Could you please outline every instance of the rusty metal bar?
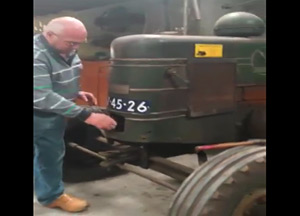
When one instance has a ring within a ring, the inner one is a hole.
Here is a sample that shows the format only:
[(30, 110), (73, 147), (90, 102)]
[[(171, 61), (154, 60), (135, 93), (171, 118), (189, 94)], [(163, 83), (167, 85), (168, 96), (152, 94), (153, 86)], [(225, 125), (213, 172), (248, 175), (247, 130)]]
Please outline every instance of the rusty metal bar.
[(89, 154), (100, 159), (104, 160), (108, 159), (106, 157), (92, 151), (86, 148), (82, 147), (75, 143), (68, 143), (68, 145), (79, 150)]
[(149, 166), (150, 169), (160, 172), (173, 178), (180, 181), (184, 181), (194, 170), (191, 168), (171, 161), (161, 157), (150, 157), (149, 160), (151, 162)]
[(218, 144), (210, 145), (199, 146), (195, 147), (196, 152), (202, 151), (205, 150), (218, 149), (229, 148), (238, 146), (253, 145), (262, 144), (266, 144), (266, 140), (264, 139), (259, 139), (255, 140), (252, 140), (240, 142), (234, 142), (222, 143)]
[(141, 168), (136, 167), (132, 165), (126, 164), (124, 164), (122, 165), (119, 164), (117, 165), (120, 169), (128, 171), (145, 178), (163, 186), (170, 189), (174, 191), (177, 191), (178, 188), (164, 181), (158, 179), (145, 173), (140, 170)]
[(100, 136), (95, 139), (99, 141), (100, 141), (100, 142), (108, 144), (108, 141), (106, 137), (104, 137)]
[[(158, 179), (145, 173), (143, 173), (140, 169), (142, 169), (128, 164), (122, 164), (124, 165), (118, 164), (116, 164), (116, 166), (123, 170), (124, 170), (128, 171), (145, 178), (156, 183), (161, 185), (174, 191), (177, 191), (178, 188), (168, 183)], [(84, 152), (93, 156), (101, 159), (106, 160), (106, 157), (100, 155), (90, 150), (80, 146), (78, 144), (72, 143), (68, 143), (68, 145), (79, 150)]]
[(117, 146), (122, 145), (122, 144), (116, 141), (112, 141), (114, 142), (112, 144), (108, 142), (107, 138), (105, 137), (107, 136), (102, 137), (104, 136), (100, 136), (96, 138), (96, 140), (102, 142), (102, 143), (111, 144), (113, 148), (114, 147)]

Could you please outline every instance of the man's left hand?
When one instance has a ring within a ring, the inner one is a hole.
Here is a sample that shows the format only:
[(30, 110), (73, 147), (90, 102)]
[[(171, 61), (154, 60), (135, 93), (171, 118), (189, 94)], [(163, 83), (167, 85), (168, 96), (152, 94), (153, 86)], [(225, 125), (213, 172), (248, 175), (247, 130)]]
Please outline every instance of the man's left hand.
[(92, 93), (81, 91), (80, 91), (78, 95), (78, 98), (83, 100), (88, 103), (90, 104), (88, 105), (97, 105), (97, 100)]

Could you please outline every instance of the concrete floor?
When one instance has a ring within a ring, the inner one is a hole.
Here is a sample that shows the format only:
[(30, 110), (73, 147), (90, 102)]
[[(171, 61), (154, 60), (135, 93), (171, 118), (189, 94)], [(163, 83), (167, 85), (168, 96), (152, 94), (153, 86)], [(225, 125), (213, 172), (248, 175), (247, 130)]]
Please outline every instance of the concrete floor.
[[(89, 201), (90, 205), (89, 209), (82, 213), (71, 214), (69, 213), (65, 213), (59, 210), (46, 208), (37, 203), (36, 198), (34, 198), (34, 216), (66, 216), (70, 215), (91, 216), (166, 216), (173, 197), (176, 193), (164, 187), (131, 173), (127, 173), (121, 175), (100, 180), (95, 181), (69, 184), (71, 183), (65, 183), (66, 192)], [(191, 155), (185, 155), (169, 158), (174, 161), (185, 165), (194, 168), (198, 166), (197, 158), (195, 154)], [(148, 172), (159, 178), (169, 182), (176, 183), (174, 180), (169, 177), (159, 173), (149, 170)]]

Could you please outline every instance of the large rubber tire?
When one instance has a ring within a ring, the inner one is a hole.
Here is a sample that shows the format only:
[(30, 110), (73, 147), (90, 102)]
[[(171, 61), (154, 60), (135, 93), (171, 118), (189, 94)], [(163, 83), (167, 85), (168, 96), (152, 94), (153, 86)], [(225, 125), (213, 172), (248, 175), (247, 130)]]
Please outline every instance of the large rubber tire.
[[(185, 180), (175, 195), (169, 211), (169, 216), (233, 216), (236, 210), (237, 206), (240, 206), (241, 201), (258, 190), (265, 191), (266, 185), (266, 147), (262, 146), (249, 146), (247, 147), (238, 147), (227, 150), (215, 156), (199, 167)], [(265, 208), (263, 211), (254, 215), (265, 215)]]

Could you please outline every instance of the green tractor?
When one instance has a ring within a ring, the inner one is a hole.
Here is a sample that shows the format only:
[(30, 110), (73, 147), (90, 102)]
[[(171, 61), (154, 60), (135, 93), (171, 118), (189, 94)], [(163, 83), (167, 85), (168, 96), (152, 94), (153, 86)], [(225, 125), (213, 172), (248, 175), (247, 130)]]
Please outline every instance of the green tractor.
[[(131, 35), (116, 38), (111, 45), (111, 66), (109, 76), (108, 105), (105, 109), (98, 107), (91, 107), (93, 111), (107, 113), (117, 121), (118, 125), (114, 130), (101, 133), (92, 128), (96, 134), (84, 138), (96, 137), (107, 149), (100, 152), (86, 146), (78, 145), (75, 139), (66, 139), (70, 147), (87, 153), (101, 162), (100, 166), (108, 169), (115, 167), (132, 172), (177, 192), (169, 209), (169, 216), (221, 216), (266, 215), (266, 192), (266, 40), (262, 36), (265, 30), (264, 23), (258, 16), (244, 12), (234, 12), (222, 16), (216, 23), (214, 27), (215, 36), (177, 35), (172, 33)], [(195, 169), (170, 161), (168, 157), (194, 152), (200, 166)], [(179, 188), (145, 173), (141, 169), (151, 169), (169, 176), (182, 183)], [(222, 150), (211, 158), (206, 156), (210, 149)], [(67, 135), (75, 134), (76, 125), (68, 128)], [(82, 134), (76, 133), (78, 137), (82, 139)]]

